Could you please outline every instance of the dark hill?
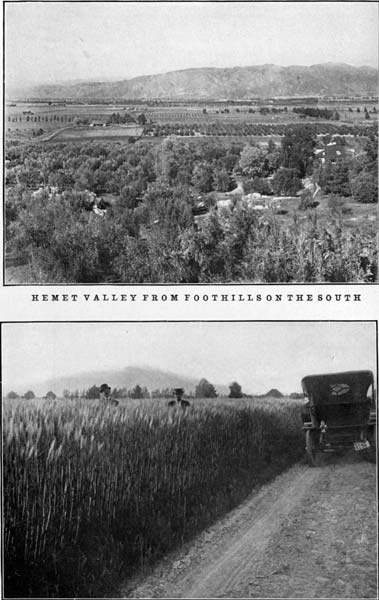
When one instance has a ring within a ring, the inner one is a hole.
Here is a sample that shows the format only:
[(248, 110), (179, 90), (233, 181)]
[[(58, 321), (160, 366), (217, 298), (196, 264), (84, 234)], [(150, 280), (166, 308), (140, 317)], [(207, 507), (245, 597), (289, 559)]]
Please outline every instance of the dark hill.
[[(64, 388), (71, 391), (78, 390), (84, 390), (94, 385), (100, 385), (105, 382), (112, 387), (131, 389), (137, 385), (146, 386), (149, 390), (182, 387), (188, 392), (194, 391), (201, 377), (196, 379), (157, 369), (146, 367), (138, 367), (130, 366), (122, 369), (112, 370), (102, 370), (85, 372), (70, 376), (64, 376), (42, 382), (25, 384), (17, 390), (20, 393), (24, 393), (24, 389), (32, 389), (38, 397), (45, 395), (48, 390), (54, 391), (58, 396), (62, 395)], [(217, 390), (222, 394), (226, 393), (226, 386), (216, 386)], [(15, 382), (13, 387), (17, 387)]]
[[(221, 68), (202, 68), (188, 69), (112, 82), (79, 82), (55, 85), (40, 85), (23, 91), (22, 96), (38, 98), (94, 99), (137, 99), (160, 98), (185, 99), (247, 99), (257, 97), (301, 96), (324, 95), (377, 95), (378, 73), (377, 69), (365, 66), (359, 67), (336, 63), (326, 63), (309, 66), (291, 66), (283, 67), (269, 64), (245, 67)], [(9, 90), (8, 97), (16, 92)]]

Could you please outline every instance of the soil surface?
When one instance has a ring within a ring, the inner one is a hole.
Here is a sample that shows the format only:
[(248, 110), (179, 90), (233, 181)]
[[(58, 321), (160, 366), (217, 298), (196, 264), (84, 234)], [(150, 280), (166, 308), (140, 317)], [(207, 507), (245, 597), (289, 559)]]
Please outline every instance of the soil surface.
[(168, 556), (149, 573), (128, 582), (119, 591), (119, 597), (156, 598), (377, 598), (377, 527), (376, 504), (376, 466), (364, 461), (357, 453), (342, 457), (326, 456), (321, 467), (313, 468), (303, 465), (296, 465), (251, 496), (241, 505), (181, 549)]

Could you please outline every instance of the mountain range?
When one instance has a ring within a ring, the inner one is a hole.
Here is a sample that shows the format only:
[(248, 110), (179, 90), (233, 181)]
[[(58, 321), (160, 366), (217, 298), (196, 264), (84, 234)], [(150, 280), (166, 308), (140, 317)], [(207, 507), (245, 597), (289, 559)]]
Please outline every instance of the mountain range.
[[(37, 396), (43, 396), (50, 390), (61, 396), (65, 388), (71, 391), (80, 390), (84, 390), (94, 385), (100, 386), (104, 382), (112, 387), (132, 389), (138, 384), (143, 387), (146, 386), (149, 390), (182, 387), (185, 389), (186, 393), (193, 392), (201, 377), (197, 379), (188, 377), (165, 371), (148, 367), (129, 366), (122, 369), (90, 371), (68, 376), (63, 376), (40, 382), (31, 382), (16, 389), (16, 382), (13, 389), (20, 394), (26, 393), (27, 389), (32, 389)], [(222, 394), (229, 393), (229, 388), (224, 385), (215, 385), (217, 391)], [(5, 389), (5, 394), (9, 391)]]
[(378, 95), (378, 70), (368, 66), (357, 67), (342, 63), (325, 63), (308, 66), (279, 66), (271, 64), (228, 68), (194, 68), (153, 75), (137, 77), (119, 81), (85, 81), (33, 86), (22, 90), (9, 89), (6, 96), (20, 99), (22, 97), (78, 100), (145, 99), (153, 98), (158, 99), (168, 98), (173, 99), (223, 99), (244, 100), (259, 97), (315, 96), (332, 95), (337, 96)]

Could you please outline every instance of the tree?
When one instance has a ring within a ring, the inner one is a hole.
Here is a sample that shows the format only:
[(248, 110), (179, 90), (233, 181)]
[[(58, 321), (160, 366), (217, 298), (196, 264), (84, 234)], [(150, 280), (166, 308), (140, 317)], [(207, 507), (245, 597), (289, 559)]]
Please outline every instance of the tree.
[(216, 167), (213, 171), (213, 186), (216, 191), (223, 192), (228, 192), (231, 188), (231, 179), (229, 174), (227, 170), (223, 168)]
[(138, 124), (142, 125), (142, 126), (146, 124), (147, 123), (147, 119), (144, 113), (142, 113), (138, 115), (137, 120)]
[(142, 394), (143, 398), (150, 398), (150, 393), (147, 387), (145, 386), (143, 386), (142, 389)]
[(48, 399), (52, 400), (56, 399), (57, 396), (56, 395), (53, 391), (48, 391), (46, 395), (46, 399)]
[(131, 391), (130, 396), (133, 399), (142, 399), (144, 396), (143, 390), (140, 385), (137, 384)]
[(188, 184), (191, 182), (191, 178), (194, 160), (193, 149), (190, 148), (188, 144), (184, 144), (175, 135), (171, 135), (155, 148), (155, 172), (158, 177), (164, 180), (165, 183), (171, 185), (177, 182), (180, 177), (180, 182)]
[(366, 171), (361, 171), (361, 172), (351, 177), (350, 183), (351, 189), (352, 194), (355, 202), (366, 203), (374, 203), (378, 202), (378, 177)]
[(267, 152), (265, 156), (264, 167), (264, 174), (267, 175), (273, 174), (279, 168), (280, 162), (280, 150), (276, 146), (272, 139), (270, 138), (267, 149)]
[(19, 396), (16, 392), (12, 391), (10, 391), (7, 395), (7, 399), (10, 399), (11, 400), (19, 398)]
[(264, 163), (264, 156), (262, 150), (258, 146), (246, 145), (242, 151), (238, 165), (239, 168), (243, 175), (248, 177), (252, 179), (256, 177), (261, 177), (263, 173)]
[(229, 398), (239, 398), (243, 397), (242, 390), (242, 388), (240, 384), (237, 383), (239, 382), (234, 381), (231, 385), (230, 383), (229, 390), (230, 388)]
[(85, 395), (86, 398), (89, 399), (98, 399), (100, 396), (100, 387), (94, 385), (88, 389)]
[(194, 167), (192, 179), (191, 181), (193, 186), (201, 193), (207, 193), (213, 190), (213, 171), (211, 166), (205, 162), (203, 162), (198, 164)]
[(244, 182), (244, 189), (246, 193), (256, 192), (262, 195), (272, 195), (272, 190), (271, 186), (269, 182), (266, 178), (256, 177), (252, 180), (248, 180)]
[(286, 168), (295, 169), (299, 178), (303, 178), (306, 174), (310, 172), (313, 163), (314, 155), (314, 148), (316, 144), (315, 132), (313, 127), (309, 125), (298, 125), (296, 126), (288, 127), (281, 143), (281, 165)]
[(272, 188), (275, 194), (280, 195), (294, 195), (302, 188), (302, 184), (301, 180), (298, 175), (298, 170), (291, 168), (287, 168), (281, 167), (275, 174), (272, 180)]
[(27, 400), (31, 400), (35, 398), (35, 395), (33, 391), (30, 390), (28, 391), (24, 394), (24, 398)]
[(217, 393), (213, 385), (204, 378), (202, 378), (196, 387), (195, 390), (195, 396), (199, 398), (213, 398), (217, 397)]
[(267, 392), (267, 393), (263, 395), (263, 397), (282, 398), (283, 396), (283, 395), (280, 391), (275, 388), (271, 389)]
[(349, 169), (350, 165), (349, 161), (341, 157), (336, 160), (335, 162), (327, 161), (320, 172), (319, 179), (319, 183), (325, 193), (329, 194), (330, 193), (337, 194), (343, 196), (349, 196), (351, 192), (349, 180)]

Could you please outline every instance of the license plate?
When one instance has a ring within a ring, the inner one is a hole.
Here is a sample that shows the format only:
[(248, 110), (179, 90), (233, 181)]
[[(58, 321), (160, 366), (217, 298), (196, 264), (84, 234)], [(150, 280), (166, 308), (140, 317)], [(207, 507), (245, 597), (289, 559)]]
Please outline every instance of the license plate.
[(360, 451), (370, 447), (370, 444), (368, 440), (361, 442), (356, 442), (354, 443), (354, 447), (355, 451)]

